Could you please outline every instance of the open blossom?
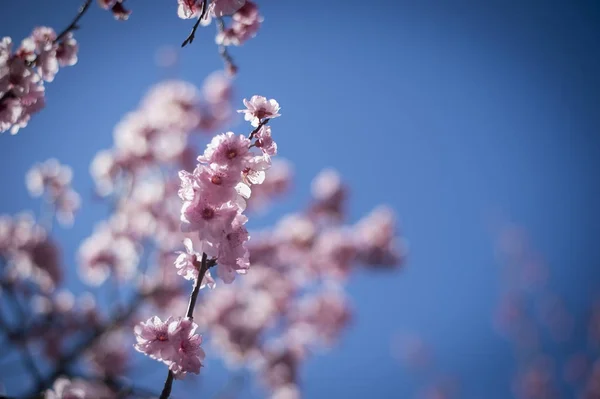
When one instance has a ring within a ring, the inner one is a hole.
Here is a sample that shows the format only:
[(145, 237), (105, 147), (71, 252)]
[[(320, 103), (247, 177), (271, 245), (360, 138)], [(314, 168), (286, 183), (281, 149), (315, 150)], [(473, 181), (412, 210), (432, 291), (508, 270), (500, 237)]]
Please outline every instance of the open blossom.
[[(201, 266), (201, 261), (202, 255), (194, 250), (192, 242), (189, 238), (184, 239), (184, 244), (186, 251), (184, 252), (178, 252), (179, 255), (175, 261), (175, 266), (178, 270), (177, 273), (188, 280), (197, 280), (199, 275), (199, 270)], [(210, 271), (206, 270), (201, 286), (201, 288), (208, 285), (211, 289), (215, 287), (215, 281), (211, 276)]]
[(230, 202), (221, 204), (211, 201), (210, 193), (202, 192), (195, 196), (193, 200), (184, 203), (181, 212), (181, 227), (184, 232), (198, 232), (200, 240), (207, 240), (214, 244), (218, 242), (231, 224), (237, 213), (237, 208)]
[(219, 165), (241, 170), (249, 159), (250, 154), (249, 147), (251, 143), (249, 139), (242, 135), (236, 135), (232, 132), (229, 132), (215, 136), (207, 147), (203, 155), (197, 158), (201, 162), (209, 164), (215, 163)]
[(189, 19), (197, 17), (200, 13), (202, 8), (202, 0), (178, 0), (178, 11), (177, 11), (179, 18), (185, 19)]
[(260, 148), (265, 154), (272, 156), (277, 154), (277, 145), (272, 138), (271, 133), (271, 128), (268, 126), (262, 126), (256, 134), (255, 137), (257, 138), (256, 147)]
[(271, 119), (280, 116), (279, 111), (280, 107), (277, 101), (273, 99), (268, 100), (262, 96), (254, 95), (250, 100), (244, 99), (243, 102), (246, 107), (244, 110), (238, 110), (238, 112), (246, 114), (244, 116), (245, 120), (250, 121), (253, 127), (257, 127), (263, 119)]
[(184, 373), (190, 372), (198, 374), (205, 356), (203, 349), (201, 347), (202, 339), (200, 335), (196, 334), (197, 324), (188, 319), (184, 319), (178, 318), (174, 319), (170, 317), (163, 322), (160, 318), (154, 316), (145, 322), (138, 324), (134, 329), (137, 342), (134, 346), (136, 350), (145, 354), (168, 365), (171, 370), (178, 378), (186, 374)]

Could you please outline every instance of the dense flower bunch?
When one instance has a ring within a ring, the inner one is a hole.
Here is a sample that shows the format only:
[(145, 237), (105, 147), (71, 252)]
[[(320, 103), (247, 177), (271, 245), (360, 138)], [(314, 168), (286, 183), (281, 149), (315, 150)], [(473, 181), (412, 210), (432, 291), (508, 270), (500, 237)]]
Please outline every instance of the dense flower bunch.
[(43, 108), (45, 103), (45, 91), (44, 82), (52, 82), (60, 67), (74, 65), (77, 61), (78, 45), (72, 33), (68, 32), (59, 37), (53, 29), (48, 27), (36, 27), (31, 35), (23, 40), (18, 48), (13, 52), (11, 37), (5, 37), (0, 40), (0, 133), (10, 130), (12, 134), (16, 134), (20, 129), (26, 126), (31, 116)]
[[(182, 232), (195, 234), (197, 252), (190, 237), (184, 240), (186, 251), (180, 252), (174, 263), (180, 275), (189, 280), (193, 280), (195, 287), (209, 286), (214, 287), (215, 283), (206, 267), (207, 257), (217, 264), (217, 275), (224, 283), (232, 283), (236, 274), (245, 274), (250, 265), (248, 248), (246, 244), (250, 237), (244, 226), (248, 218), (242, 214), (246, 207), (246, 200), (251, 196), (251, 187), (262, 183), (265, 179), (265, 171), (271, 166), (271, 157), (277, 153), (276, 143), (272, 140), (270, 127), (266, 126), (270, 119), (278, 116), (279, 106), (275, 100), (268, 101), (263, 97), (255, 96), (249, 101), (244, 101), (248, 109), (242, 111), (253, 114), (259, 121), (248, 137), (229, 132), (215, 136), (198, 159), (199, 163), (192, 172), (179, 171), (181, 183), (178, 193), (183, 203), (180, 216)], [(164, 323), (155, 316), (148, 321), (137, 326), (135, 331), (138, 342), (135, 349), (167, 364), (176, 378), (188, 372), (199, 373), (201, 360), (205, 354), (200, 347), (201, 339), (180, 325), (185, 322), (195, 330), (197, 325), (190, 322), (194, 304), (192, 300), (188, 309), (188, 319), (168, 320)], [(173, 345), (180, 352), (170, 352)], [(192, 296), (197, 295), (196, 287)]]
[(177, 319), (170, 318), (162, 322), (159, 317), (154, 316), (144, 323), (141, 323), (135, 327), (135, 331), (137, 342), (135, 349), (150, 356), (154, 359), (161, 361), (167, 365), (177, 378), (181, 378), (188, 372), (199, 373), (205, 354), (201, 347), (202, 339), (199, 335), (194, 333), (197, 328), (197, 324), (188, 319), (177, 318)]

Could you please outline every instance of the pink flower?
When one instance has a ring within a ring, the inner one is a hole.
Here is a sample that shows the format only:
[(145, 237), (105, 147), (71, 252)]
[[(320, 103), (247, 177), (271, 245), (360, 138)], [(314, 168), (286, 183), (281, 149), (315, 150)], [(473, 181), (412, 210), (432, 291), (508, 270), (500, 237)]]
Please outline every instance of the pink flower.
[(113, 15), (116, 20), (127, 20), (132, 11), (126, 9), (122, 4), (123, 0), (98, 0), (99, 5), (104, 9), (108, 10), (110, 9)]
[(262, 126), (259, 130), (255, 135), (257, 140), (255, 146), (259, 148), (266, 154), (273, 156), (277, 154), (277, 145), (272, 138), (271, 133), (271, 128), (268, 126)]
[(244, 6), (240, 8), (233, 14), (232, 19), (237, 22), (246, 25), (252, 25), (255, 21), (260, 19), (258, 8), (255, 3), (249, 0), (246, 0)]
[(217, 17), (227, 16), (233, 14), (245, 5), (246, 0), (212, 0), (211, 7), (212, 14)]
[(199, 374), (205, 355), (204, 351), (201, 347), (202, 341), (202, 337), (194, 332), (198, 326), (189, 319), (185, 319), (181, 321), (180, 327), (176, 334), (178, 343), (177, 350), (173, 360), (169, 363), (169, 368), (174, 374), (177, 379), (183, 378), (187, 372)]
[(183, 319), (179, 318), (175, 319), (169, 318), (163, 323), (156, 315), (148, 320), (137, 325), (134, 329), (137, 342), (135, 349), (147, 355), (168, 365), (178, 379), (189, 372), (198, 374), (205, 356), (204, 352), (201, 347), (202, 340), (201, 336), (194, 333), (198, 326), (189, 319)]
[(197, 194), (192, 201), (185, 202), (182, 207), (181, 214), (181, 227), (183, 232), (194, 232), (198, 231), (200, 240), (207, 240), (213, 243), (217, 243), (226, 230), (227, 231), (237, 212), (237, 207), (230, 203), (221, 204), (215, 203), (209, 195), (210, 193), (202, 192)]
[(243, 102), (246, 107), (244, 110), (238, 110), (239, 113), (244, 113), (245, 120), (250, 121), (253, 127), (257, 127), (263, 119), (271, 119), (280, 116), (279, 111), (280, 107), (277, 101), (273, 99), (269, 100), (262, 96), (255, 95), (249, 100), (244, 99)]
[(177, 321), (170, 317), (163, 322), (159, 317), (153, 316), (145, 322), (142, 322), (134, 327), (137, 342), (133, 347), (138, 351), (158, 360), (169, 360), (174, 358), (176, 350), (176, 338), (174, 334), (179, 332), (180, 326)]
[(179, 18), (184, 19), (190, 19), (199, 16), (202, 6), (202, 0), (178, 0), (178, 11), (177, 11)]
[[(194, 250), (192, 242), (188, 237), (183, 241), (186, 251), (184, 252), (177, 252), (179, 255), (175, 261), (175, 266), (178, 270), (177, 273), (188, 280), (197, 280), (199, 275), (199, 271), (201, 264), (202, 255)], [(201, 287), (208, 286), (211, 288), (215, 288), (215, 281), (211, 276), (210, 271), (207, 270), (202, 282)]]
[(78, 52), (78, 45), (71, 32), (69, 32), (62, 40), (58, 46), (56, 51), (56, 55), (58, 62), (60, 66), (72, 66), (76, 64), (78, 60), (77, 54)]
[(249, 234), (244, 225), (248, 219), (244, 215), (238, 214), (232, 224), (231, 229), (224, 237), (219, 246), (219, 251), (217, 271), (219, 277), (227, 284), (232, 283), (237, 273), (244, 274), (249, 267), (249, 254), (245, 244), (250, 238)]
[(226, 166), (233, 169), (237, 168), (241, 170), (249, 159), (249, 147), (251, 143), (249, 139), (242, 135), (237, 136), (232, 132), (229, 132), (215, 136), (207, 147), (203, 155), (198, 157), (199, 162), (210, 164), (215, 163), (221, 166)]

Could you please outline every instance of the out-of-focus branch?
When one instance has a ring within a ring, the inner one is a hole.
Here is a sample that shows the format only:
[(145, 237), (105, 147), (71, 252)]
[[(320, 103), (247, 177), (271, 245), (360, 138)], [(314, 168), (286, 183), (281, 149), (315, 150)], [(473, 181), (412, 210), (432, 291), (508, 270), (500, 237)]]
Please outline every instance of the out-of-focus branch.
[[(43, 377), (36, 365), (32, 354), (28, 346), (27, 339), (19, 336), (13, 333), (11, 328), (0, 314), (0, 327), (7, 332), (8, 337), (19, 346), (23, 363), (38, 384), (43, 381)], [(8, 295), (12, 302), (19, 316), (20, 325), (25, 325), (27, 321), (27, 315), (18, 298), (16, 293), (11, 285), (4, 285), (4, 290)]]
[[(201, 285), (205, 275), (209, 268), (215, 264), (215, 263), (207, 261), (207, 254), (203, 253), (199, 269), (199, 273), (190, 296), (186, 317), (192, 320), (193, 318), (193, 313)], [(173, 372), (169, 369), (162, 392), (159, 399), (168, 399), (171, 393), (174, 376)]]
[(192, 30), (190, 34), (188, 36), (183, 42), (181, 46), (181, 47), (185, 47), (187, 44), (191, 44), (195, 38), (195, 34), (199, 26), (199, 25), (206, 14), (208, 8), (207, 4), (207, 0), (203, 0), (202, 6), (202, 10), (199, 17), (194, 25)]
[(95, 344), (103, 335), (121, 326), (132, 316), (144, 299), (152, 295), (155, 291), (151, 291), (144, 293), (139, 293), (132, 301), (127, 308), (111, 321), (103, 326), (97, 328), (88, 338), (83, 341), (68, 353), (58, 359), (55, 370), (44, 380), (38, 385), (33, 393), (27, 396), (32, 396), (49, 388), (56, 379), (63, 375), (68, 375), (70, 366), (89, 348)]
[[(232, 57), (229, 53), (226, 46), (220, 44), (218, 47), (218, 51), (225, 64), (227, 70), (231, 71), (233, 75), (237, 71), (237, 67)], [(225, 26), (223, 18), (219, 17), (217, 20), (217, 26), (220, 33), (224, 32)]]

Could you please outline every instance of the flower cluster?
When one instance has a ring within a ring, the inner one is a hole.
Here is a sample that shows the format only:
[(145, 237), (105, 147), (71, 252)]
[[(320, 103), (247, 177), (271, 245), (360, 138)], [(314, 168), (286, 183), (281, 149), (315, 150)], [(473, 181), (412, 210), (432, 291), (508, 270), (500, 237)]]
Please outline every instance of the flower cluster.
[(81, 200), (79, 194), (71, 188), (72, 172), (71, 168), (65, 165), (61, 165), (56, 159), (50, 159), (42, 163), (37, 164), (29, 170), (26, 176), (26, 185), (29, 192), (33, 197), (39, 197), (44, 195), (46, 199), (53, 207), (56, 212), (57, 219), (61, 224), (68, 225), (72, 224), (74, 220), (74, 214), (79, 208)]
[(59, 37), (53, 29), (48, 27), (36, 27), (31, 35), (23, 40), (16, 51), (12, 51), (12, 41), (11, 37), (5, 37), (0, 40), (0, 133), (10, 130), (12, 134), (16, 134), (20, 128), (25, 127), (30, 119), (31, 115), (42, 109), (45, 103), (45, 91), (44, 82), (52, 82), (60, 67), (74, 65), (77, 61), (78, 44), (70, 31)]
[[(199, 163), (192, 173), (182, 170), (179, 174), (181, 181), (179, 195), (183, 202), (181, 213), (181, 229), (187, 233), (196, 233), (201, 249), (207, 256), (217, 259), (218, 265), (217, 274), (226, 283), (231, 283), (237, 274), (244, 274), (249, 267), (249, 254), (246, 246), (249, 236), (245, 226), (247, 219), (242, 213), (246, 207), (246, 199), (250, 198), (252, 186), (261, 184), (265, 179), (265, 171), (271, 167), (271, 157), (277, 153), (276, 143), (272, 140), (270, 127), (262, 125), (253, 131), (249, 138), (229, 132), (215, 136), (198, 159)], [(267, 101), (264, 97), (255, 96), (249, 101), (244, 100), (244, 104), (249, 108), (245, 112), (251, 113), (265, 125), (271, 117), (280, 116), (276, 113), (256, 112), (261, 104), (278, 104), (273, 100)], [(188, 266), (178, 263), (180, 270), (193, 269), (196, 255), (192, 255), (187, 258)], [(252, 148), (259, 148), (259, 152), (253, 152)], [(188, 242), (189, 252), (193, 250)]]
[[(232, 15), (232, 22), (230, 26), (219, 31), (215, 39), (217, 44), (227, 46), (233, 45), (236, 46), (240, 46), (248, 40), (256, 36), (263, 20), (263, 18), (259, 13), (256, 4), (248, 0), (246, 0), (242, 7), (238, 8), (235, 12), (227, 15)], [(218, 16), (220, 14), (214, 13)]]
[(145, 322), (138, 324), (134, 330), (137, 342), (134, 346), (136, 350), (166, 364), (177, 378), (182, 378), (188, 372), (199, 374), (205, 355), (201, 347), (202, 337), (194, 332), (198, 326), (189, 319), (169, 318), (163, 322), (160, 318), (154, 316)]

